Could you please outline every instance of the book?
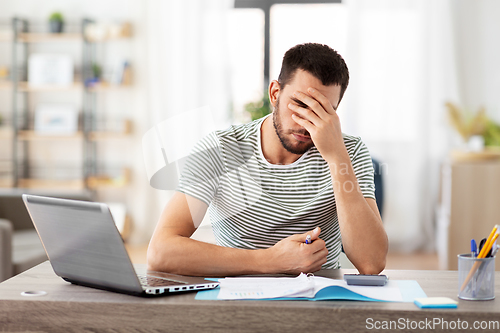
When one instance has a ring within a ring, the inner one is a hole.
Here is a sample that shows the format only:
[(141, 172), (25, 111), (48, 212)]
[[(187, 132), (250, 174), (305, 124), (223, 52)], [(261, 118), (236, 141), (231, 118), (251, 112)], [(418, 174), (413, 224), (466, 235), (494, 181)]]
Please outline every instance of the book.
[(212, 290), (198, 292), (195, 299), (202, 300), (309, 300), (313, 301), (324, 300), (346, 300), (369, 301), (398, 302), (413, 302), (415, 298), (428, 297), (417, 282), (412, 280), (399, 281), (390, 279), (385, 286), (350, 286), (343, 280), (333, 279), (302, 274), (297, 277), (291, 278), (284, 277), (270, 278), (251, 277), (247, 278), (232, 278), (218, 279), (220, 286)]

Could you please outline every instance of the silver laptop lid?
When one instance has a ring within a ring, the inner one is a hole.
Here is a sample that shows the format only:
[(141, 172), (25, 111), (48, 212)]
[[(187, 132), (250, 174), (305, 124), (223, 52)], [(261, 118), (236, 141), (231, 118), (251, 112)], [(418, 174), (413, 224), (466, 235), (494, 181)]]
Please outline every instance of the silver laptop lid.
[(23, 199), (53, 268), (56, 274), (64, 278), (78, 282), (139, 293), (143, 291), (134, 269), (108, 207), (104, 204), (36, 196), (23, 194)]

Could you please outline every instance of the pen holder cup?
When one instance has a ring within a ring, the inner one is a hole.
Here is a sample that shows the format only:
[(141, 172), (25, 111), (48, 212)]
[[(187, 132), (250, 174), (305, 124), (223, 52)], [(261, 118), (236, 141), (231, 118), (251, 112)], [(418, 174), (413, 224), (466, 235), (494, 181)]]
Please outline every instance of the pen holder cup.
[(475, 257), (470, 254), (460, 254), (458, 257), (458, 298), (466, 300), (491, 300), (495, 298), (494, 288), (495, 280), (495, 257), (491, 257), (480, 259)]

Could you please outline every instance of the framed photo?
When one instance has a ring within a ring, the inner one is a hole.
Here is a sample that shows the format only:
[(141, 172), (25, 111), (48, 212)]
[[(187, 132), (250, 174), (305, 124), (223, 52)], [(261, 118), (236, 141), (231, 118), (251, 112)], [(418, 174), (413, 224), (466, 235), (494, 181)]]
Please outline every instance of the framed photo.
[(50, 85), (72, 85), (74, 80), (73, 73), (74, 75), (73, 61), (70, 55), (60, 54), (46, 54), (34, 53), (29, 56), (28, 65), (28, 81), (31, 86)]
[(76, 133), (78, 129), (78, 113), (75, 107), (69, 105), (59, 104), (41, 104), (36, 107), (35, 114), (34, 129), (37, 134), (48, 135), (71, 135)]

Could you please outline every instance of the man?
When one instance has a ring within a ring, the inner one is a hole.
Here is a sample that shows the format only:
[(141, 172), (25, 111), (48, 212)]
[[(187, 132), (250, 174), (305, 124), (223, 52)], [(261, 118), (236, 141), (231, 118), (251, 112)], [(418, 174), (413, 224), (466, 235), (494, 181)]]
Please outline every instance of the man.
[[(384, 269), (388, 243), (374, 196), (373, 169), (368, 151), (359, 138), (343, 135), (336, 110), (348, 85), (349, 77), (347, 66), (339, 54), (326, 45), (309, 43), (295, 46), (285, 53), (278, 81), (272, 81), (269, 87), (269, 96), (273, 111), (271, 115), (244, 125), (232, 126), (228, 130), (214, 132), (197, 144), (192, 158), (183, 171), (179, 187), (163, 212), (148, 248), (148, 269), (188, 275), (221, 276), (246, 274), (314, 272), (322, 268), (339, 268), (338, 259), (342, 245), (347, 256), (362, 274), (377, 274)], [(189, 239), (203, 218), (208, 208), (218, 246)]]

